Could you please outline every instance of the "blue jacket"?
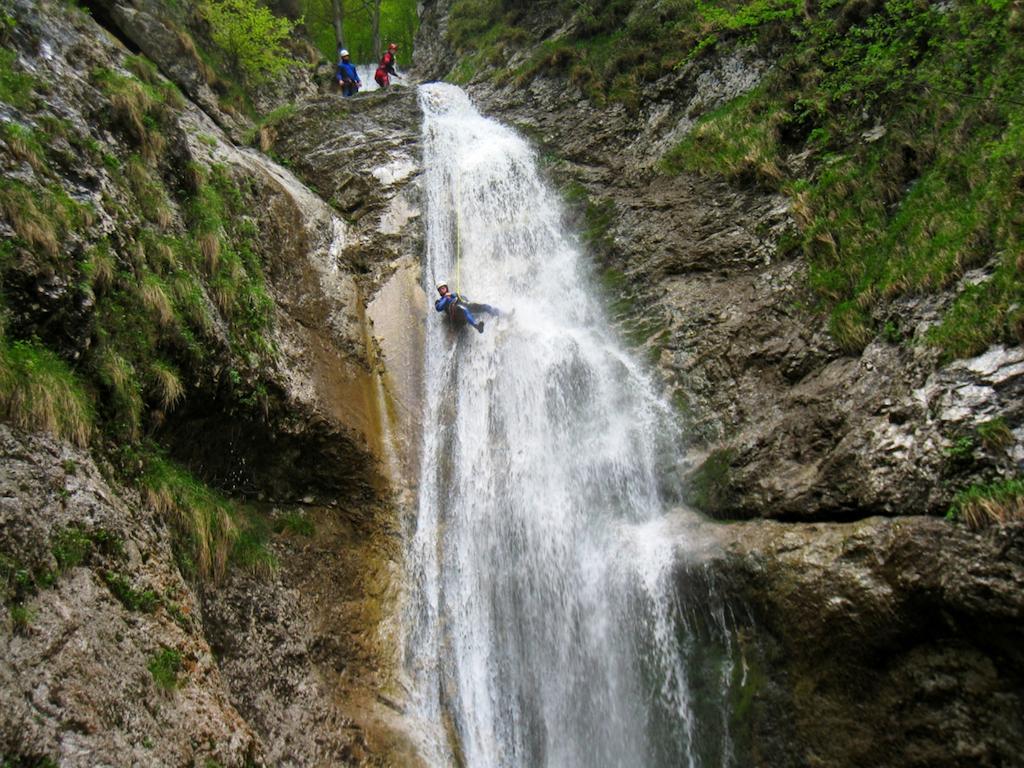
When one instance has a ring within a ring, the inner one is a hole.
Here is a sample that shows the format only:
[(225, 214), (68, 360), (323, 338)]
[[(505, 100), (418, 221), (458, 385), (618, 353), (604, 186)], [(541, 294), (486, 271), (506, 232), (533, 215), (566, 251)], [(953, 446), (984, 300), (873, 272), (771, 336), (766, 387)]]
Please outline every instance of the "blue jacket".
[(439, 298), (435, 301), (435, 307), (436, 311), (441, 312), (445, 311), (451, 303), (459, 301), (457, 295), (449, 292), (447, 295)]
[(336, 77), (339, 82), (347, 79), (355, 82), (361, 84), (361, 82), (355, 65), (350, 62), (346, 62), (342, 60), (337, 63), (337, 73)]

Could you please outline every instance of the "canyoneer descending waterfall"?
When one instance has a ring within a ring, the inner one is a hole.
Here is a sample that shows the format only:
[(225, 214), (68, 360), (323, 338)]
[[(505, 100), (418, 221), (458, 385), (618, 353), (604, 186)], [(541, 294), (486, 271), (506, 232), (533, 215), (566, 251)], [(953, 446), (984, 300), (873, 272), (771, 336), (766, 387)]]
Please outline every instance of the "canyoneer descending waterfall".
[(450, 292), (447, 281), (440, 281), (436, 287), (440, 296), (435, 302), (435, 311), (440, 312), (447, 312), (449, 319), (453, 322), (465, 321), (476, 329), (479, 333), (483, 333), (484, 327), (484, 321), (475, 319), (474, 313), (486, 313), (496, 317), (501, 316), (501, 311), (490, 305), (471, 302), (464, 299), (460, 294)]
[[(566, 229), (559, 199), (538, 174), (535, 155), (521, 136), (478, 113), (463, 92), (453, 85), (431, 84), (420, 87), (424, 140), (426, 242), (424, 289), (438, 288), (437, 310), (459, 305), (446, 280), (454, 274), (454, 294), (460, 293), (459, 275), (473, 290), (517, 308), (516, 333), (486, 335), (467, 355), (438, 322), (427, 324), (423, 423), (437, 426), (424, 432), (418, 510), (407, 535), (409, 580), (404, 643), (412, 716), (422, 724), (424, 761), (429, 765), (474, 768), (721, 768), (734, 765), (725, 704), (736, 663), (729, 647), (719, 644), (710, 663), (690, 627), (692, 611), (675, 594), (672, 576), (673, 549), (660, 527), (665, 524), (664, 457), (679, 455), (672, 415), (638, 365), (615, 341), (574, 234)], [(703, 683), (699, 715), (690, 686), (696, 674)]]

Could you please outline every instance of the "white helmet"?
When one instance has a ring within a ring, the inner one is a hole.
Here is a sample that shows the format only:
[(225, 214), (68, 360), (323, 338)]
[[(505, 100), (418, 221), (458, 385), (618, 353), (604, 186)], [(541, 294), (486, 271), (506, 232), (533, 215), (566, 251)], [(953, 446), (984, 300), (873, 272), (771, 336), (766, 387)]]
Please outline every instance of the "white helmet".
[(436, 288), (439, 289), (442, 287), (447, 287), (448, 284), (447, 281), (442, 279), (436, 284)]
[(344, 57), (350, 55), (348, 50), (346, 49), (342, 49), (339, 54), (340, 57)]

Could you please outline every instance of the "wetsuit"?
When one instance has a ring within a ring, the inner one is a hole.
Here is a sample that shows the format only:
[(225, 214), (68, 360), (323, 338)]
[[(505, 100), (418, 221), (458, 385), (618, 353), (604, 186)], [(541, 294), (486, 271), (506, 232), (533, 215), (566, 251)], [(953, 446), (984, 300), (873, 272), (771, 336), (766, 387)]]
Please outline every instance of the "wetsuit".
[(355, 94), (361, 86), (361, 82), (356, 68), (354, 64), (342, 60), (337, 63), (337, 71), (336, 78), (342, 87), (343, 96), (349, 97)]
[[(461, 311), (469, 324), (476, 326), (478, 322), (470, 310), (470, 306), (464, 299), (453, 293), (449, 293), (435, 300), (435, 309), (439, 312), (449, 311), (450, 315), (457, 310)], [(484, 312), (496, 316), (500, 316), (500, 311), (490, 305), (474, 303), (472, 306), (479, 312)]]
[(390, 76), (398, 76), (395, 67), (396, 60), (395, 55), (392, 51), (387, 51), (383, 56), (375, 73), (375, 80), (382, 89), (387, 88), (390, 84)]

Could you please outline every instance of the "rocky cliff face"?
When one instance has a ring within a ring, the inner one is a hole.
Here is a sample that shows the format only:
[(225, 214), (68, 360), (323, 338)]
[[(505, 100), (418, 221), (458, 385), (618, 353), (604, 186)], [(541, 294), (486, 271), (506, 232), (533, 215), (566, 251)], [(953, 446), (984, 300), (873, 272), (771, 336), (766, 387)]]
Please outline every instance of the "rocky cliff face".
[[(458, 48), (452, 39), (452, 2), (424, 2), (417, 64), (424, 76), (456, 78), (487, 111), (517, 126), (537, 143), (554, 181), (565, 188), (570, 213), (597, 261), (613, 319), (660, 375), (692, 442), (683, 467), (686, 502), (713, 517), (775, 519), (743, 524), (680, 523), (679, 594), (698, 613), (731, 604), (735, 645), (745, 650), (743, 699), (735, 702), (737, 754), (753, 765), (997, 765), (1015, 762), (1022, 746), (1019, 635), (1022, 577), (1019, 524), (977, 534), (933, 516), (945, 514), (954, 492), (974, 480), (1018, 476), (1024, 454), (1020, 405), (1024, 354), (1019, 346), (994, 345), (980, 356), (949, 362), (920, 340), (977, 274), (968, 274), (948, 290), (892, 299), (882, 311), (892, 328), (853, 356), (833, 340), (824, 314), (814, 312), (806, 259), (784, 245), (796, 225), (793, 200), (752, 179), (737, 184), (710, 173), (666, 173), (662, 159), (705, 115), (755, 88), (783, 57), (778, 47), (721, 41), (711, 55), (687, 59), (644, 83), (634, 101), (595, 101), (571, 45), (558, 46), (586, 23), (585, 10), (567, 14), (510, 12), (495, 28)], [(994, 419), (1006, 427), (998, 442), (978, 440), (978, 431)], [(798, 145), (788, 161), (797, 167), (808, 160)], [(616, 46), (607, 53), (628, 60)]]
[[(0, 563), (4, 605), (0, 763), (36, 765), (214, 764), (218, 765), (415, 764), (400, 715), (393, 617), (400, 574), (399, 538), (419, 417), (417, 336), (402, 327), (418, 289), (417, 117), (412, 96), (363, 101), (363, 117), (345, 117), (338, 97), (314, 102), (313, 113), (328, 133), (343, 123), (337, 147), (313, 137), (319, 165), (345, 175), (335, 188), (312, 189), (291, 171), (254, 149), (236, 144), (248, 122), (217, 99), (175, 4), (90, 3), (95, 17), (59, 2), (4, 4), (2, 233), (0, 337), (2, 448)], [(390, 126), (398, 146), (377, 146), (373, 126)], [(49, 382), (68, 396), (70, 407), (44, 399)], [(274, 125), (255, 135), (275, 147)], [(291, 95), (314, 95), (308, 80)], [(353, 140), (371, 149), (349, 157)]]

